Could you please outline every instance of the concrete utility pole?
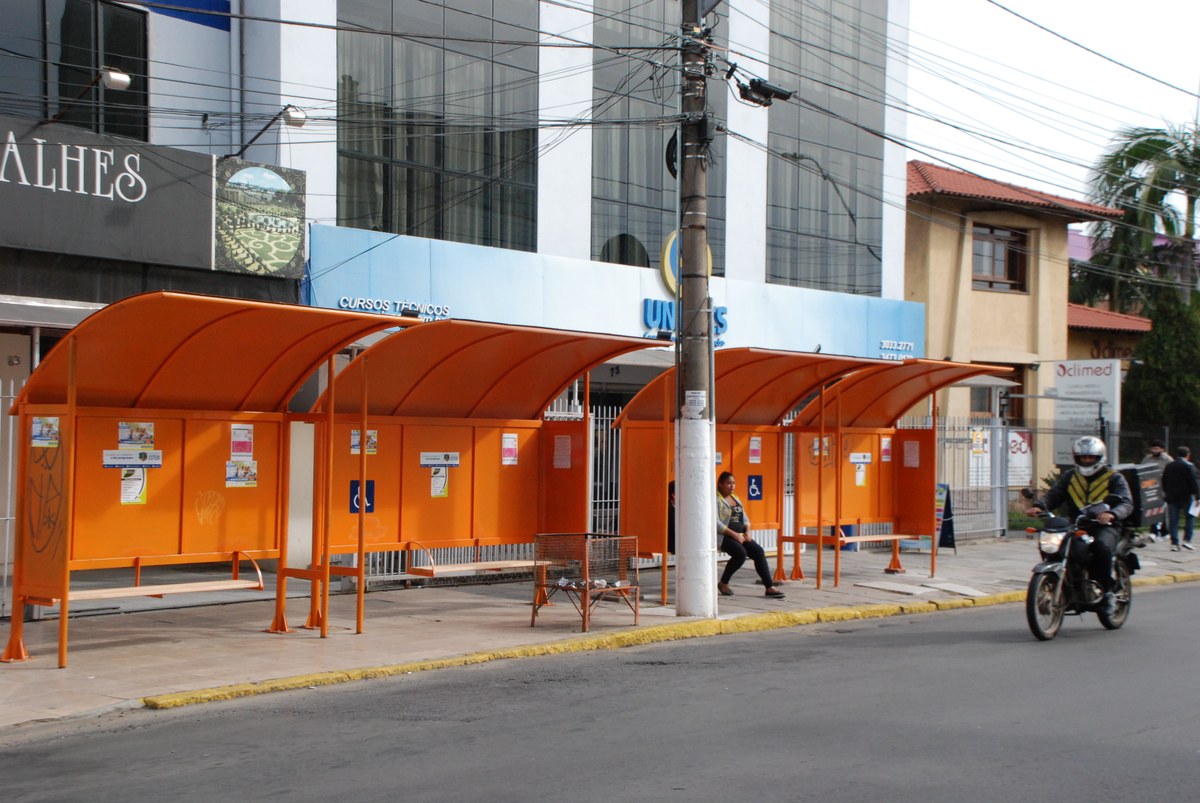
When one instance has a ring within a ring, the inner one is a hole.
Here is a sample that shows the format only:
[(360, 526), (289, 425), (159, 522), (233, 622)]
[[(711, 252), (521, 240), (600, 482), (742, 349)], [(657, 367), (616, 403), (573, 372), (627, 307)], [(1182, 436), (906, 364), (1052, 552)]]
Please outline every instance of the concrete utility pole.
[(677, 569), (676, 598), (677, 615), (715, 617), (717, 613), (713, 402), (710, 370), (713, 350), (711, 302), (709, 298), (706, 155), (711, 133), (706, 104), (706, 74), (709, 48), (703, 40), (702, 16), (717, 4), (711, 0), (683, 0), (682, 5), (682, 114), (680, 186), (680, 219), (681, 231), (680, 270), (681, 290), (679, 315), (681, 342), (677, 355), (681, 395), (677, 413), (676, 453)]

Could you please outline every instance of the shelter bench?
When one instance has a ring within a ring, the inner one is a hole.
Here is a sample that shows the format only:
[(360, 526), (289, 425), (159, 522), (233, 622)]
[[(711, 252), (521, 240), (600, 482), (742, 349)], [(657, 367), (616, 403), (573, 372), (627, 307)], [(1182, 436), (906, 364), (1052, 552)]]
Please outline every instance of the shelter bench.
[[(89, 600), (97, 600), (136, 597), (162, 597), (168, 594), (213, 592), (229, 590), (265, 590), (261, 569), (253, 558), (235, 553), (233, 557), (232, 577), (228, 579), (177, 583), (169, 583), (146, 585), (141, 584), (141, 567), (156, 562), (151, 559), (134, 559), (135, 580), (132, 586), (74, 589), (68, 591), (68, 598), (71, 602)], [(255, 579), (243, 579), (239, 577), (239, 562), (242, 558), (249, 561), (256, 575)], [(48, 600), (53, 605), (58, 605), (59, 599)]]
[[(232, 562), (231, 579), (142, 585), (141, 580), (141, 568), (150, 565), (179, 565), (183, 562), (180, 555), (124, 558), (115, 566), (116, 559), (111, 559), (107, 568), (134, 568), (134, 585), (73, 589), (68, 586), (62, 597), (35, 593), (14, 595), (14, 604), (38, 605), (45, 607), (59, 607), (59, 639), (58, 664), (61, 669), (67, 666), (67, 632), (71, 602), (141, 597), (162, 597), (167, 594), (216, 592), (230, 590), (265, 590), (262, 572), (254, 558), (243, 552), (235, 551), (228, 555), (210, 553), (203, 555), (188, 555), (188, 562), (210, 564), (228, 560)], [(23, 617), (18, 614), (11, 618), (12, 626), (8, 643), (0, 659), (4, 662), (26, 661), (29, 657), (23, 641)], [(248, 560), (256, 573), (254, 579), (240, 578), (240, 560)]]
[[(877, 542), (891, 542), (890, 561), (883, 571), (888, 574), (900, 574), (906, 572), (900, 560), (901, 542), (914, 541), (925, 539), (931, 539), (931, 554), (930, 577), (933, 577), (936, 567), (936, 546), (932, 546), (932, 536), (894, 533), (848, 535), (835, 528), (834, 534), (820, 535), (816, 533), (780, 534), (775, 575), (776, 579), (784, 579), (783, 560), (783, 543), (820, 545), (832, 547), (834, 551), (834, 587), (840, 585), (840, 568), (842, 547), (850, 545)], [(800, 580), (805, 579), (800, 565), (799, 550), (794, 553), (793, 568), (789, 579)], [(822, 579), (819, 567), (821, 559), (818, 553), (817, 588), (821, 586)], [(862, 520), (853, 521), (856, 533), (861, 530)]]
[[(410, 560), (405, 570), (408, 574), (432, 578), (455, 574), (490, 572), (518, 571), (531, 572), (537, 567), (537, 560), (531, 559), (479, 560), (480, 546), (474, 546), (476, 559), (472, 561), (451, 563), (437, 563), (430, 549), (416, 542), (409, 542), (409, 550)], [(414, 552), (423, 554), (427, 563), (418, 565), (412, 563), (411, 556)]]

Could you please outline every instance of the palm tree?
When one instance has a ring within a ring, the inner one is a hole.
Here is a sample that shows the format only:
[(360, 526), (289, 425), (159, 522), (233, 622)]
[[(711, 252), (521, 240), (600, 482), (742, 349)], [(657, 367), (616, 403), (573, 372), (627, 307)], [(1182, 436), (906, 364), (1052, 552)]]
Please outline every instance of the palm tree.
[[(1092, 170), (1093, 197), (1096, 202), (1126, 211), (1121, 221), (1107, 221), (1093, 225), (1093, 237), (1100, 246), (1101, 263), (1121, 272), (1131, 272), (1136, 264), (1158, 266), (1158, 273), (1174, 273), (1185, 290), (1195, 284), (1196, 272), (1193, 254), (1197, 206), (1200, 201), (1200, 122), (1189, 126), (1168, 126), (1164, 128), (1130, 127), (1119, 132), (1110, 151), (1104, 154)], [(1170, 239), (1170, 247), (1155, 260), (1154, 236), (1159, 231)], [(1177, 205), (1182, 200), (1183, 212)]]

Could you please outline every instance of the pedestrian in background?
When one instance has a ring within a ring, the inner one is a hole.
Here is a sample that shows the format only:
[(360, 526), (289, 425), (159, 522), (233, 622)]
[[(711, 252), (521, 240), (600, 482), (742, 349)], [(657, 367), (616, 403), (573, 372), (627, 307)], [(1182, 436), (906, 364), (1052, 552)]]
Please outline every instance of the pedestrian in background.
[(1190, 449), (1184, 445), (1176, 448), (1176, 458), (1163, 469), (1162, 488), (1167, 505), (1168, 520), (1167, 524), (1171, 543), (1171, 551), (1180, 551), (1179, 526), (1181, 518), (1184, 523), (1184, 534), (1183, 549), (1194, 550), (1192, 543), (1194, 527), (1194, 517), (1190, 513), (1191, 504), (1200, 494), (1200, 488), (1195, 469), (1190, 460)]
[(1167, 464), (1172, 463), (1172, 457), (1167, 453), (1164, 442), (1160, 439), (1150, 440), (1149, 451), (1142, 459), (1143, 464), (1150, 463), (1158, 466), (1160, 470), (1165, 468)]

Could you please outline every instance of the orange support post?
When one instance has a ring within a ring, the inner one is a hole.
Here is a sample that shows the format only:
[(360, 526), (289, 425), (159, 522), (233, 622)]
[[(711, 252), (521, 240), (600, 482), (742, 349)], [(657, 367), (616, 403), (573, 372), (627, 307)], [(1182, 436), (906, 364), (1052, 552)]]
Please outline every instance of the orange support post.
[[(69, 336), (67, 404), (66, 427), (59, 426), (65, 443), (66, 476), (64, 494), (64, 509), (70, 511), (74, 501), (74, 492), (78, 435), (77, 406), (77, 336), (73, 333)], [(67, 655), (69, 600), (70, 554), (63, 563), (63, 595), (59, 602), (59, 629), (58, 664), (61, 669), (67, 667)], [(74, 543), (75, 516), (68, 514), (66, 525), (65, 544), (69, 545)]]
[(817, 451), (817, 543), (816, 572), (816, 588), (821, 589), (823, 580), (824, 516), (824, 460), (826, 444), (826, 433), (825, 388), (823, 384), (819, 394), (819, 421)]
[[(326, 481), (322, 490), (325, 501), (324, 517), (321, 524), (322, 546), (320, 554), (321, 602), (320, 607), (320, 628), (321, 638), (326, 638), (328, 634), (328, 626), (331, 562), (331, 533), (332, 521), (335, 433), (335, 355), (330, 355), (327, 362), (327, 374), (328, 378), (326, 402), (327, 421), (325, 462), (326, 472)], [(359, 489), (361, 494), (366, 489)]]
[(328, 476), (325, 455), (327, 440), (324, 431), (327, 425), (325, 421), (316, 421), (314, 435), (314, 468), (313, 507), (311, 532), (310, 561), (303, 574), (310, 580), (309, 611), (304, 625), (304, 629), (319, 629), (322, 617), (319, 603), (321, 584), (320, 558), (322, 547), (321, 524), (324, 520), (326, 505), (324, 489), (330, 480)]
[(841, 533), (842, 517), (843, 513), (842, 492), (843, 475), (842, 442), (844, 435), (842, 431), (842, 398), (844, 394), (838, 393), (835, 399), (834, 442), (831, 451), (834, 461), (835, 494), (834, 537), (835, 551), (834, 588), (840, 586), (840, 574), (841, 550), (839, 540)]
[(896, 540), (892, 540), (891, 561), (883, 571), (888, 574), (896, 574), (905, 573), (905, 570), (901, 564), (900, 559), (900, 542)]
[(356, 613), (356, 633), (361, 634), (364, 626), (365, 588), (365, 518), (367, 502), (368, 402), (368, 360), (364, 355), (362, 367), (360, 428), (359, 441), (359, 481), (357, 562)]

